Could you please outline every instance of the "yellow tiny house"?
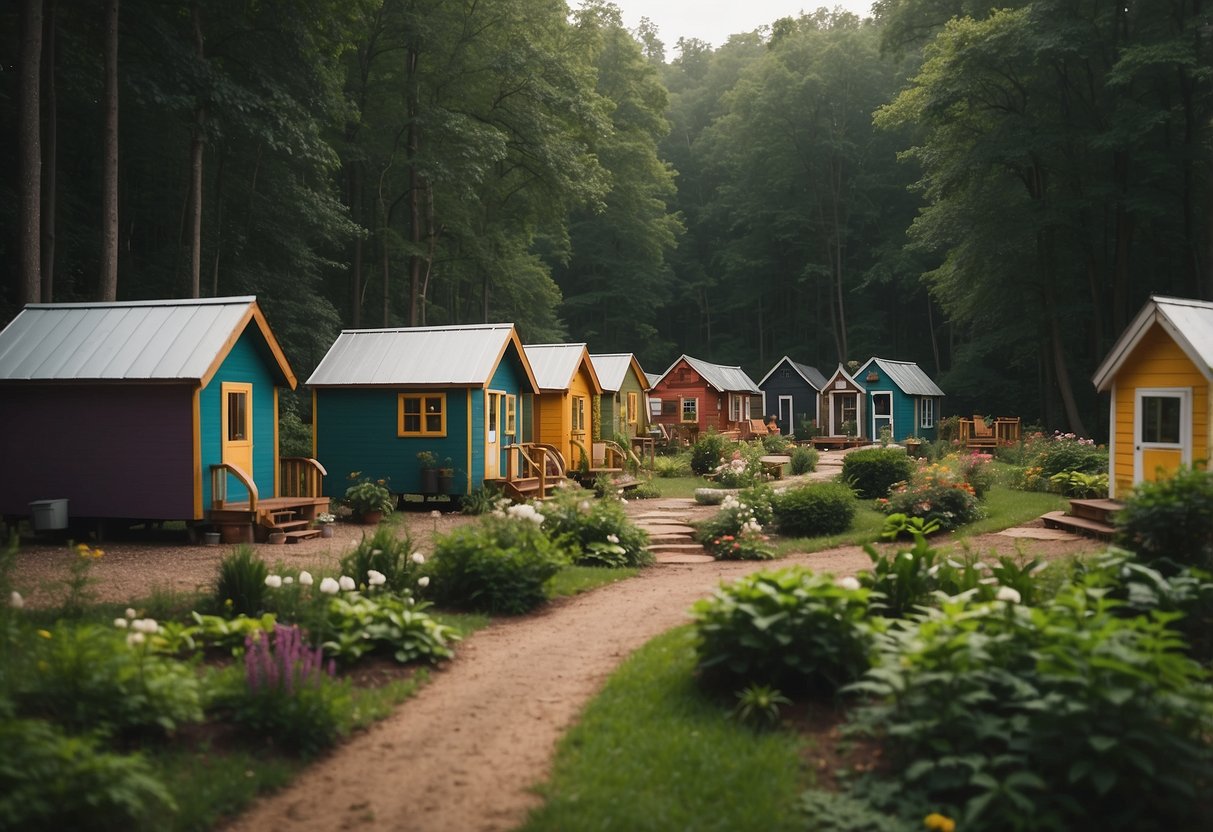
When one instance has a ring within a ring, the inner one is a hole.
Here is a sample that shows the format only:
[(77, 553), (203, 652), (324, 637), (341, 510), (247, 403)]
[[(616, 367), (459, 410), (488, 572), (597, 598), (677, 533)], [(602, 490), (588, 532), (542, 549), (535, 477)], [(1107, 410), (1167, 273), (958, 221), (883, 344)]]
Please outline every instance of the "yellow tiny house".
[(570, 344), (529, 345), (524, 347), (528, 361), (533, 368), (539, 389), (533, 403), (533, 438), (535, 442), (552, 446), (559, 450), (568, 469), (576, 469), (581, 463), (581, 449), (589, 449), (594, 439), (592, 435), (593, 402), (603, 392), (585, 343)]
[(1207, 464), (1213, 443), (1213, 399), (1209, 394), (1213, 379), (1213, 302), (1153, 296), (1123, 333), (1092, 378), (1099, 392), (1110, 392), (1109, 497), (1123, 497), (1139, 482), (1154, 480), (1176, 470), (1180, 465)]

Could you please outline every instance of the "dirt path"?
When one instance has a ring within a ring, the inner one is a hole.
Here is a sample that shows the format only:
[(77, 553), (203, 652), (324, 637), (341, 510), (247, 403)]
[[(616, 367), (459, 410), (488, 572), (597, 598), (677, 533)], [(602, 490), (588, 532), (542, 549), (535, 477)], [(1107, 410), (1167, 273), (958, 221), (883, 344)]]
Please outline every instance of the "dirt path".
[[(520, 619), (500, 620), (460, 645), (458, 657), (415, 697), (382, 722), (309, 769), (285, 790), (263, 799), (229, 828), (246, 832), (326, 832), (340, 829), (424, 832), (476, 832), (514, 829), (540, 801), (529, 789), (546, 778), (556, 743), (623, 658), (653, 637), (688, 620), (688, 607), (722, 582), (759, 569), (800, 563), (843, 576), (871, 565), (860, 547), (846, 547), (809, 555), (794, 555), (773, 563), (735, 562), (656, 566), (635, 578), (554, 603), (539, 613)], [(969, 542), (974, 551), (1011, 553), (1021, 546), (1030, 553), (1056, 556), (1099, 548), (1094, 542), (1081, 540), (1020, 541), (1003, 535), (985, 535)]]

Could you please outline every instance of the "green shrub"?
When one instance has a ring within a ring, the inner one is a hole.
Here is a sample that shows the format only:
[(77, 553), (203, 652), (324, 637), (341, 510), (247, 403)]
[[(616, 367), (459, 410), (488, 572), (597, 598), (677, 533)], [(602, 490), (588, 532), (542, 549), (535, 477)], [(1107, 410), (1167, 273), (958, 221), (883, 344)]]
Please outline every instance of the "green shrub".
[(367, 594), (349, 593), (328, 598), (322, 646), (326, 655), (347, 663), (356, 661), (371, 653), (390, 656), (402, 664), (422, 660), (434, 663), (454, 657), (452, 646), (461, 636), (452, 628), (438, 622), (426, 612), (428, 604), (414, 602), (410, 596), (375, 591)]
[(1106, 473), (1108, 469), (1108, 456), (1106, 447), (1097, 446), (1093, 440), (1084, 439), (1072, 434), (1063, 434), (1056, 431), (1052, 437), (1043, 439), (1036, 445), (1037, 454), (1034, 464), (1041, 469), (1041, 475), (1046, 480), (1058, 473), (1065, 471), (1078, 471), (1091, 474)]
[(203, 719), (201, 686), (191, 665), (155, 654), (150, 647), (159, 625), (150, 619), (122, 620), (124, 629), (94, 624), (65, 625), (28, 635), (30, 659), (39, 672), (22, 675), (17, 681), (19, 702), (25, 714), (48, 717), (77, 730), (100, 730), (119, 733), (136, 733), (152, 729), (169, 733), (182, 724)]
[(792, 446), (791, 441), (785, 436), (778, 434), (771, 434), (762, 438), (761, 443), (763, 449), (766, 454), (785, 454)]
[(1106, 498), (1109, 490), (1109, 478), (1106, 472), (1091, 474), (1078, 471), (1063, 471), (1053, 475), (1049, 478), (1050, 490), (1054, 490), (1066, 497), (1075, 498)]
[(914, 461), (901, 449), (868, 448), (850, 452), (844, 456), (841, 474), (841, 479), (850, 484), (860, 499), (872, 499), (886, 497), (894, 484), (908, 480), (916, 467)]
[(690, 469), (696, 475), (702, 476), (712, 472), (721, 464), (722, 460), (732, 447), (733, 443), (713, 430), (700, 437), (691, 448)]
[(881, 738), (889, 771), (898, 773), (895, 788), (887, 791), (905, 805), (939, 807), (958, 819), (958, 828), (991, 830), (1050, 829), (1196, 829), (1208, 826), (1210, 808), (1200, 795), (1213, 776), (1213, 762), (1205, 733), (1213, 704), (1202, 668), (1179, 651), (1182, 643), (1164, 616), (1121, 617), (1104, 587), (1087, 583), (1063, 589), (1054, 599), (1035, 609), (1012, 603), (974, 604), (960, 598), (878, 637), (879, 658), (871, 671), (849, 690), (878, 699), (856, 715), (856, 726)]
[(0, 718), (0, 799), (0, 828), (12, 830), (107, 830), (155, 828), (178, 809), (169, 792), (142, 755), (109, 753), (92, 735), (70, 736), (54, 725), (41, 720)]
[(730, 457), (715, 468), (715, 479), (723, 488), (746, 488), (769, 479), (760, 460), (763, 455), (761, 443), (739, 443), (732, 451)]
[(494, 485), (488, 485), (474, 490), (461, 499), (461, 512), (470, 515), (483, 515), (503, 508), (511, 502), (507, 497), (503, 496), (499, 488)]
[(730, 691), (749, 684), (771, 685), (787, 691), (828, 693), (858, 678), (868, 667), (871, 635), (863, 623), (867, 610), (868, 590), (838, 586), (831, 575), (816, 574), (806, 568), (793, 568), (752, 574), (717, 589), (711, 597), (697, 602), (692, 612), (697, 640), (698, 669), (706, 683), (726, 685)]
[(949, 531), (976, 520), (982, 516), (982, 509), (972, 487), (959, 472), (944, 464), (934, 463), (924, 468), (916, 470), (910, 480), (893, 488), (887, 499), (879, 499), (876, 506), (888, 514), (901, 514), (922, 518), (925, 523), (937, 522), (943, 531)]
[[(818, 832), (905, 832), (910, 827), (901, 819), (877, 810), (867, 800), (848, 794), (812, 789), (803, 793), (798, 806), (806, 821), (806, 828)], [(914, 824), (915, 829), (921, 828)]]
[(270, 571), (251, 546), (241, 544), (222, 558), (212, 600), (212, 609), (228, 615), (259, 615), (265, 608), (266, 578)]
[(657, 499), (662, 497), (663, 493), (660, 488), (650, 479), (640, 480), (640, 483), (626, 492), (627, 498), (639, 500), (650, 499)]
[(782, 535), (797, 537), (808, 537), (841, 533), (849, 528), (857, 510), (857, 502), (851, 489), (846, 484), (835, 482), (825, 482), (787, 490), (777, 495), (773, 507), (774, 521)]
[(394, 527), (380, 525), (369, 539), (364, 535), (357, 546), (341, 558), (340, 565), (341, 574), (352, 577), (358, 584), (367, 585), (369, 572), (373, 570), (383, 575), (385, 580), (379, 588), (392, 592), (413, 594), (417, 588), (417, 580), (420, 576), (423, 556), (414, 557), (415, 553), (411, 537), (406, 531), (401, 537)]
[(660, 478), (676, 478), (689, 476), (693, 473), (691, 467), (689, 454), (680, 453), (670, 456), (657, 456), (653, 463), (653, 474)]
[(384, 480), (375, 482), (365, 479), (359, 479), (347, 488), (343, 496), (342, 500), (356, 517), (373, 512), (380, 512), (385, 515), (392, 513), (395, 507), (395, 501)]
[[(430, 589), (436, 603), (443, 606), (495, 613), (518, 614), (529, 611), (547, 600), (544, 584), (569, 560), (563, 549), (549, 538), (530, 517), (537, 515), (531, 508), (530, 513), (520, 512), (512, 516), (485, 516), (476, 525), (464, 527), (438, 538), (430, 565), (433, 582)], [(525, 508), (517, 505), (510, 510)]]
[(1213, 562), (1213, 473), (1200, 469), (1184, 467), (1169, 478), (1139, 484), (1115, 516), (1118, 543), (1135, 552), (1147, 563), (1168, 562), (1172, 564), (1211, 568)]
[(652, 556), (648, 550), (649, 535), (631, 522), (619, 498), (612, 496), (594, 499), (586, 493), (571, 489), (562, 489), (539, 508), (545, 518), (542, 528), (545, 534), (559, 546), (569, 552), (574, 562), (580, 565), (622, 567), (646, 566), (652, 563)]
[(802, 475), (816, 470), (817, 465), (819, 458), (819, 454), (814, 448), (807, 446), (797, 446), (792, 450), (790, 467), (792, 475)]

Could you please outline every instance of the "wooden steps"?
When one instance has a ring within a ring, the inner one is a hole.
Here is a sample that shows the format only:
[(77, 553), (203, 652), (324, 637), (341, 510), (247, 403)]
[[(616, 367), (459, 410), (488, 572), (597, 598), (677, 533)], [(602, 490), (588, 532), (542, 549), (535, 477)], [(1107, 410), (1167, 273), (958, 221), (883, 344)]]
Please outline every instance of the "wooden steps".
[(1115, 536), (1114, 515), (1123, 507), (1121, 503), (1108, 499), (1071, 499), (1069, 512), (1056, 511), (1045, 514), (1040, 518), (1047, 528), (1057, 529), (1109, 541)]

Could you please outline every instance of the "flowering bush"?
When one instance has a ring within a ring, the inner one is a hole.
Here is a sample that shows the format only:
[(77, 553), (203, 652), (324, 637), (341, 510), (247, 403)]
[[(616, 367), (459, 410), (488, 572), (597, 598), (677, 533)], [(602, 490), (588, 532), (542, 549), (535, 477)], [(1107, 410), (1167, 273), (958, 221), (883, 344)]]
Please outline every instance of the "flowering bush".
[(416, 590), (416, 581), (421, 575), (425, 557), (415, 551), (411, 537), (406, 532), (400, 537), (395, 529), (384, 526), (376, 528), (370, 539), (364, 535), (356, 547), (341, 558), (340, 565), (341, 574), (353, 577), (356, 583), (367, 585), (367, 576), (372, 569), (384, 576), (383, 589), (398, 593), (413, 594)]
[(944, 464), (934, 463), (916, 471), (909, 482), (901, 483), (892, 489), (887, 499), (877, 500), (877, 506), (887, 514), (898, 513), (921, 518), (926, 522), (934, 521), (939, 523), (941, 530), (948, 531), (979, 519), (982, 515), (982, 510), (974, 489), (959, 472)]
[(716, 515), (698, 524), (696, 537), (717, 559), (744, 560), (762, 560), (774, 558), (774, 552), (767, 544), (768, 538), (763, 532), (763, 525), (771, 521), (772, 511), (771, 507), (772, 493), (769, 486), (756, 486), (737, 495), (729, 494), (725, 496)]
[(558, 492), (541, 507), (546, 520), (541, 527), (547, 536), (570, 553), (574, 562), (579, 564), (617, 567), (649, 565), (652, 561), (652, 554), (648, 551), (649, 535), (629, 520), (619, 498), (611, 496), (593, 499), (586, 493), (569, 489)]
[(454, 657), (452, 646), (461, 637), (455, 630), (434, 620), (425, 610), (428, 605), (423, 602), (417, 603), (410, 597), (384, 592), (365, 595), (354, 592), (332, 598), (328, 602), (323, 647), (325, 654), (343, 661), (354, 661), (370, 653), (388, 654), (401, 664), (422, 660), (434, 663)]
[(710, 473), (716, 469), (722, 462), (732, 445), (730, 441), (713, 430), (710, 430), (696, 441), (691, 449), (690, 467), (693, 474), (702, 476)]
[(788, 691), (831, 692), (860, 676), (867, 668), (872, 636), (864, 623), (869, 592), (863, 588), (839, 585), (832, 576), (798, 567), (752, 574), (717, 589), (712, 596), (695, 604), (692, 611), (697, 642), (698, 671), (709, 684), (725, 684), (731, 689), (748, 684), (772, 685)]
[(994, 483), (995, 476), (992, 464), (993, 455), (975, 451), (970, 453), (959, 454), (945, 458), (944, 462), (955, 468), (956, 472), (972, 487), (974, 495), (981, 500)]
[(730, 457), (714, 468), (713, 475), (716, 481), (725, 488), (745, 488), (764, 481), (769, 478), (763, 469), (760, 459), (763, 454), (763, 446), (759, 443), (752, 444), (742, 443), (732, 453)]

